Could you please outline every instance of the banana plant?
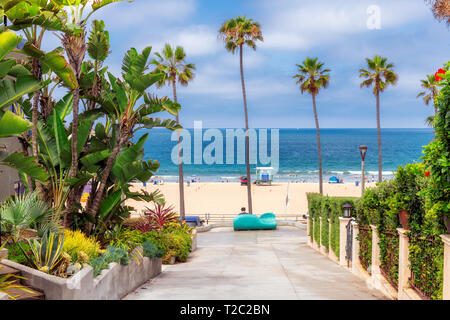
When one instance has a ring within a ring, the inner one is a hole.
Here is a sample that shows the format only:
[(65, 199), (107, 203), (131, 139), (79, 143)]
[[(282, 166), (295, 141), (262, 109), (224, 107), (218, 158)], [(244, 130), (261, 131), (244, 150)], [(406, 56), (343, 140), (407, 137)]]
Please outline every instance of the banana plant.
[(96, 100), (102, 112), (107, 115), (107, 126), (113, 128), (115, 138), (112, 142), (112, 149), (101, 174), (101, 178), (91, 193), (86, 210), (89, 215), (96, 217), (101, 208), (102, 215), (108, 214), (108, 210), (115, 206), (108, 203), (118, 203), (120, 199), (119, 190), (115, 190), (105, 196), (106, 187), (111, 173), (119, 179), (118, 188), (128, 179), (119, 175), (129, 175), (135, 179), (145, 178), (144, 171), (150, 172), (158, 168), (152, 163), (144, 162), (133, 163), (128, 161), (138, 154), (148, 135), (143, 136), (136, 145), (129, 148), (124, 146), (133, 136), (136, 131), (143, 128), (165, 127), (173, 131), (181, 127), (174, 121), (169, 119), (163, 120), (153, 117), (154, 113), (167, 112), (176, 116), (181, 106), (165, 97), (160, 99), (147, 94), (146, 90), (159, 81), (164, 75), (159, 71), (152, 71), (148, 72), (151, 47), (147, 47), (139, 54), (135, 48), (131, 48), (124, 57), (122, 68), (122, 80), (108, 73), (109, 80), (108, 85)]
[[(21, 41), (22, 38), (11, 31), (6, 31), (0, 32), (0, 138), (15, 136), (19, 136), (32, 128), (32, 124), (21, 116), (6, 109), (18, 101), (24, 96), (38, 90), (47, 84), (37, 80), (23, 65), (17, 64), (15, 59), (5, 59), (17, 46)], [(29, 157), (24, 153), (18, 153), (8, 154), (5, 152), (0, 152), (0, 165), (8, 166), (16, 169), (40, 181), (44, 181), (48, 178), (45, 172), (35, 161), (35, 158)]]
[[(58, 36), (68, 59), (68, 63), (75, 76), (76, 82), (76, 86), (72, 88), (73, 98), (72, 145), (72, 157), (69, 178), (76, 178), (78, 167), (78, 160), (76, 151), (78, 144), (77, 140), (78, 136), (80, 93), (79, 83), (81, 78), (81, 70), (87, 48), (85, 39), (87, 22), (93, 13), (107, 5), (122, 0), (54, 0), (50, 1), (38, 0), (19, 1), (15, 0), (1, 0), (1, 4), (4, 12), (13, 23), (13, 28), (22, 29), (32, 26), (39, 26), (48, 30), (60, 31), (61, 32)], [(73, 199), (70, 200), (69, 206), (73, 203)]]

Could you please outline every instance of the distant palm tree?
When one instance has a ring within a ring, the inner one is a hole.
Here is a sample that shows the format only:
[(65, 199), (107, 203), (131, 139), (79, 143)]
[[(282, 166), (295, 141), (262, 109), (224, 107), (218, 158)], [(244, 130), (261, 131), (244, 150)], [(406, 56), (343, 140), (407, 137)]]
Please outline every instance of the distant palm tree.
[[(159, 59), (159, 61), (154, 60), (152, 64), (156, 64), (158, 69), (164, 73), (164, 77), (157, 83), (159, 87), (166, 85), (172, 86), (174, 101), (176, 104), (178, 101), (177, 97), (176, 82), (177, 82), (183, 86), (187, 86), (190, 81), (193, 80), (194, 76), (195, 64), (185, 63), (186, 54), (183, 47), (179, 46), (175, 48), (168, 44), (167, 43), (161, 53), (154, 53)], [(180, 218), (183, 222), (185, 219), (185, 210), (184, 187), (184, 179), (182, 157), (180, 139), (180, 132), (177, 130), (178, 138), (179, 160), (179, 182), (180, 204)], [(176, 118), (177, 123), (179, 124), (179, 113), (177, 113)]]
[(420, 92), (417, 96), (417, 98), (423, 96), (423, 99), (426, 105), (429, 105), (431, 100), (433, 103), (433, 105), (435, 109), (435, 114), (436, 115), (427, 117), (426, 121), (427, 125), (431, 126), (434, 120), (434, 116), (436, 116), (438, 111), (437, 107), (434, 103), (436, 97), (438, 92), (437, 84), (436, 79), (434, 75), (427, 75), (427, 79), (423, 80), (421, 80), (421, 87), (425, 89), (425, 91)]
[(329, 75), (330, 69), (323, 69), (324, 63), (318, 62), (318, 58), (306, 58), (301, 65), (297, 64), (298, 70), (297, 69), (298, 74), (294, 75), (293, 78), (297, 79), (297, 84), (300, 84), (300, 90), (302, 94), (305, 92), (311, 94), (313, 103), (313, 108), (317, 133), (317, 138), (319, 162), (319, 186), (320, 194), (323, 194), (323, 186), (322, 163), (319, 123), (318, 119), (316, 103), (316, 98), (321, 88), (327, 88), (329, 83)]
[(426, 0), (424, 1), (430, 4), (431, 4), (433, 13), (435, 18), (439, 21), (443, 21), (447, 23), (450, 27), (450, 1), (448, 0)]
[(219, 30), (219, 35), (224, 42), (226, 50), (230, 51), (234, 54), (237, 48), (239, 49), (240, 59), (240, 67), (241, 81), (244, 105), (246, 136), (246, 158), (247, 180), (248, 205), (250, 214), (252, 214), (251, 179), (249, 159), (249, 137), (248, 128), (249, 130), (247, 104), (244, 78), (243, 63), (243, 46), (246, 45), (256, 51), (256, 46), (255, 42), (258, 40), (263, 42), (263, 39), (260, 24), (252, 19), (247, 19), (246, 16), (240, 16), (235, 18), (230, 19), (224, 23)]
[(379, 179), (377, 180), (382, 181), (382, 155), (381, 146), (380, 113), (380, 93), (384, 91), (388, 85), (396, 85), (399, 76), (393, 71), (394, 65), (391, 63), (387, 63), (387, 58), (375, 55), (373, 59), (366, 58), (367, 65), (368, 69), (360, 69), (360, 78), (367, 78), (361, 83), (360, 88), (374, 86), (373, 92), (376, 97), (377, 126), (378, 144)]

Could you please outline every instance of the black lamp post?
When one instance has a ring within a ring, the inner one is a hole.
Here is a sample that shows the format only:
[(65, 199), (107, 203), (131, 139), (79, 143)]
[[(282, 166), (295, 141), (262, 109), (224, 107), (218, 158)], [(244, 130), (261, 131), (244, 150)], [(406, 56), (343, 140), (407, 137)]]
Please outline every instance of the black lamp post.
[(348, 203), (347, 203), (343, 205), (343, 215), (345, 218), (349, 218), (351, 217), (351, 213), (352, 205)]
[(362, 161), (362, 166), (361, 164), (362, 169), (362, 173), (361, 190), (361, 195), (363, 195), (365, 186), (365, 158), (367, 151), (368, 147), (363, 145), (359, 147), (359, 149)]

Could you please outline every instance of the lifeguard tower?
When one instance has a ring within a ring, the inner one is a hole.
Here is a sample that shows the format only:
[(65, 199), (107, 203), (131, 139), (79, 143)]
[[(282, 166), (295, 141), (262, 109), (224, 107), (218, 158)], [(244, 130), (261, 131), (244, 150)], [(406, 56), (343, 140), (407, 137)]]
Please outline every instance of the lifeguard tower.
[(272, 167), (257, 167), (256, 170), (256, 179), (255, 183), (258, 185), (271, 185), (271, 184), (273, 180), (273, 173), (275, 169)]

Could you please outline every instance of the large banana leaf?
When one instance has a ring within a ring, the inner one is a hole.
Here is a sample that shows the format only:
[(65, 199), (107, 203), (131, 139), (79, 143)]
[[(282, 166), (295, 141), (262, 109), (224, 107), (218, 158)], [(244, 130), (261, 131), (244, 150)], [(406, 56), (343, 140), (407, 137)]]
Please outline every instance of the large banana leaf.
[(78, 84), (76, 77), (71, 67), (67, 62), (62, 53), (62, 48), (58, 48), (48, 53), (46, 53), (30, 43), (28, 43), (23, 47), (23, 52), (32, 57), (39, 60), (44, 65), (53, 71), (69, 88), (73, 89), (77, 88)]
[(122, 190), (118, 190), (109, 194), (102, 202), (99, 209), (99, 213), (98, 215), (100, 219), (104, 218), (116, 205), (120, 202), (122, 194)]
[(104, 160), (104, 159), (108, 158), (111, 153), (110, 151), (105, 149), (106, 150), (104, 150), (89, 154), (80, 159), (81, 162), (86, 170), (90, 169), (93, 166), (99, 162)]
[(79, 119), (79, 123), (77, 139), (77, 149), (78, 153), (80, 153), (86, 144), (91, 133), (91, 129), (95, 120), (97, 120), (101, 115), (101, 113), (97, 110), (90, 110), (80, 114)]
[(172, 130), (182, 129), (182, 126), (177, 123), (176, 121), (169, 119), (162, 120), (158, 118), (153, 118), (145, 117), (140, 120), (140, 121), (144, 126), (144, 128), (149, 129), (151, 129), (157, 127), (163, 127)]
[(37, 79), (30, 75), (28, 76), (19, 76), (15, 81), (9, 78), (0, 81), (0, 109), (6, 107), (10, 105), (21, 98), (22, 96), (40, 89), (45, 84), (38, 81)]
[(23, 154), (25, 153), (13, 153), (5, 157), (0, 157), (0, 165), (8, 166), (17, 170), (41, 182), (45, 182), (48, 178), (47, 172), (41, 167), (37, 164), (34, 157), (28, 157)]
[(142, 154), (142, 149), (146, 140), (147, 140), (149, 134), (147, 133), (140, 138), (136, 144), (124, 149), (123, 151), (119, 153), (114, 163), (112, 170), (113, 174), (117, 177), (120, 177), (123, 169), (126, 165), (131, 163), (137, 161)]
[(93, 20), (93, 27), (89, 39), (87, 49), (90, 57), (94, 60), (100, 61), (104, 61), (107, 57), (109, 53), (109, 49), (110, 45), (109, 40), (109, 35), (108, 31), (104, 30), (105, 29), (105, 25), (103, 21)]
[(0, 110), (0, 138), (11, 136), (16, 136), (21, 134), (31, 129), (33, 125), (28, 121), (20, 117), (8, 110), (8, 111), (4, 112)]
[(10, 31), (6, 31), (1, 33), (0, 34), (0, 60), (3, 60), (10, 52), (16, 48), (21, 41), (22, 38), (16, 35), (14, 32)]
[(71, 114), (73, 106), (73, 96), (71, 92), (67, 94), (61, 99), (57, 102), (54, 108), (55, 108), (60, 116), (61, 120), (64, 120), (67, 116), (67, 115)]

